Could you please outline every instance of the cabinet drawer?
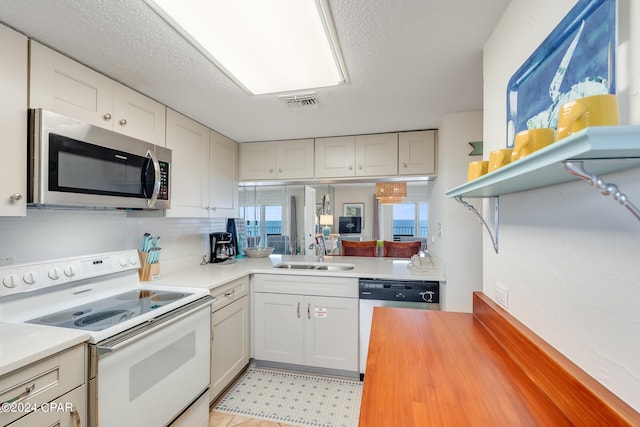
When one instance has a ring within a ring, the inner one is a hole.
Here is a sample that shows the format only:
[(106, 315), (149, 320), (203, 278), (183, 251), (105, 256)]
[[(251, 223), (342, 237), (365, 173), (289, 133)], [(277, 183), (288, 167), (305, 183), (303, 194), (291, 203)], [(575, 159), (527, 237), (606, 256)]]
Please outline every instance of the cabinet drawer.
[(306, 276), (267, 274), (257, 274), (254, 276), (255, 292), (262, 292), (303, 295), (333, 296), (337, 297), (358, 298), (358, 279), (354, 278), (338, 277), (332, 277)]
[(248, 295), (249, 291), (249, 278), (247, 276), (240, 279), (235, 280), (224, 285), (218, 287), (211, 290), (211, 294), (216, 300), (212, 305), (212, 311), (214, 312), (237, 300), (243, 296)]
[(15, 422), (11, 427), (55, 426), (64, 427), (87, 426), (86, 409), (86, 386), (83, 385), (69, 392), (50, 403), (44, 406), (39, 406), (40, 410), (31, 413)]
[(85, 345), (83, 344), (49, 357), (0, 378), (0, 402), (6, 402), (15, 403), (17, 411), (0, 411), (0, 425), (5, 425), (23, 416), (24, 412), (19, 411), (20, 407), (25, 408), (30, 407), (51, 401), (85, 383), (86, 363)]

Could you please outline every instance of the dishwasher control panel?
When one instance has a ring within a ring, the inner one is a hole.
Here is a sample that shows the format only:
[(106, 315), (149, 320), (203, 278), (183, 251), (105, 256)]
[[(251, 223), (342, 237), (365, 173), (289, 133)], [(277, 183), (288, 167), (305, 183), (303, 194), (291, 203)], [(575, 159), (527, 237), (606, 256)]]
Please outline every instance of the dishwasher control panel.
[(383, 279), (359, 279), (359, 298), (377, 300), (431, 303), (439, 303), (439, 282), (435, 281), (418, 281)]

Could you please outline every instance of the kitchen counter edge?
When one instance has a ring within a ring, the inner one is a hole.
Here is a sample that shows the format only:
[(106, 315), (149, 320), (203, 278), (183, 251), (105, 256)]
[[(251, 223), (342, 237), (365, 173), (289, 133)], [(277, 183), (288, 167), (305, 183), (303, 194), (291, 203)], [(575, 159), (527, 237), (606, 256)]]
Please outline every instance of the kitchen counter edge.
[(37, 325), (0, 322), (0, 377), (1, 377), (23, 367), (87, 341), (90, 336), (87, 332), (78, 330)]
[(162, 275), (156, 281), (146, 282), (149, 284), (207, 288), (212, 289), (251, 274), (276, 274), (306, 276), (362, 278), (383, 278), (401, 280), (426, 280), (443, 282), (446, 280), (445, 263), (437, 257), (432, 257), (435, 268), (422, 272), (411, 271), (408, 267), (409, 263), (408, 259), (326, 256), (322, 264), (350, 264), (355, 267), (351, 270), (330, 272), (318, 270), (294, 270), (273, 268), (278, 264), (288, 262), (295, 262), (316, 263), (312, 257), (299, 255), (272, 255), (266, 258), (241, 258), (230, 264), (214, 263), (184, 267)]

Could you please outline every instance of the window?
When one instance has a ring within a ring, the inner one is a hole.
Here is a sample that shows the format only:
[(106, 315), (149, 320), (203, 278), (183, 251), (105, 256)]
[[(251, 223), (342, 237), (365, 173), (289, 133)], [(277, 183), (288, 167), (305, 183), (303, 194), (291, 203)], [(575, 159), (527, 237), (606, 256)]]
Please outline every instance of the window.
[(417, 202), (404, 202), (406, 203), (394, 204), (392, 213), (393, 235), (394, 240), (400, 240), (401, 237), (427, 237), (428, 221), (428, 207), (427, 203)]
[(255, 246), (265, 246), (274, 245), (275, 248), (274, 253), (286, 253), (288, 249), (283, 238), (282, 244), (278, 245), (279, 240), (272, 237), (282, 235), (283, 211), (283, 205), (262, 205), (258, 206), (245, 206), (241, 207), (240, 212), (241, 216), (245, 218), (247, 236), (252, 240)]
[(261, 206), (247, 206), (241, 208), (241, 215), (246, 219), (246, 228), (248, 236), (259, 236), (263, 238), (267, 235), (274, 234), (282, 234), (282, 205), (263, 205)]

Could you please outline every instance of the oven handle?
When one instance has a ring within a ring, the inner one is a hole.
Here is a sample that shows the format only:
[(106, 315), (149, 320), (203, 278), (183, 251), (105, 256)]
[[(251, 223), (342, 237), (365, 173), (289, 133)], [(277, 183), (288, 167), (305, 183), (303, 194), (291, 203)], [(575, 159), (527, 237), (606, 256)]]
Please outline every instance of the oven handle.
[(129, 345), (155, 331), (156, 328), (174, 323), (189, 315), (205, 306), (210, 306), (216, 299), (209, 295), (207, 295), (180, 308), (153, 319), (115, 336), (102, 341), (96, 344), (97, 356), (99, 358), (107, 354)]

